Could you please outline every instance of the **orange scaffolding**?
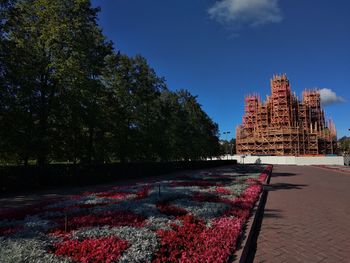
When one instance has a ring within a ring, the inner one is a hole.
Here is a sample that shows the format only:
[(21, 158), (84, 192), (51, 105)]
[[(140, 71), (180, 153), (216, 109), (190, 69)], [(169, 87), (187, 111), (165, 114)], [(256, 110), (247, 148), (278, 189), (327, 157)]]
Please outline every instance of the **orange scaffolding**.
[(242, 125), (238, 126), (236, 130), (236, 148), (238, 154), (257, 155), (277, 155), (281, 156), (288, 155), (296, 156), (305, 155), (318, 155), (333, 154), (336, 149), (336, 130), (332, 119), (326, 124), (324, 111), (321, 106), (321, 100), (319, 90), (304, 90), (302, 101), (299, 101), (295, 93), (291, 93), (290, 83), (285, 74), (281, 75), (274, 75), (270, 82), (271, 88), (271, 96), (268, 96), (265, 102), (262, 102), (258, 94), (252, 94), (245, 97), (245, 105)]

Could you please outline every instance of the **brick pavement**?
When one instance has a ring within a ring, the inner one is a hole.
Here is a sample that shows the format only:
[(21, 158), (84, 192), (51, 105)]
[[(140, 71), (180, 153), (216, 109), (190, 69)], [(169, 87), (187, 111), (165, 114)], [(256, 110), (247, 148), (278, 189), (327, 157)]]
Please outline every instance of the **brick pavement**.
[(258, 239), (254, 262), (322, 262), (350, 262), (350, 175), (315, 167), (289, 166), (275, 166), (267, 199), (263, 221)]
[(329, 165), (319, 165), (317, 166), (316, 164), (316, 168), (317, 167), (330, 170), (341, 172), (347, 174), (349, 174), (350, 176), (350, 166), (345, 166)]

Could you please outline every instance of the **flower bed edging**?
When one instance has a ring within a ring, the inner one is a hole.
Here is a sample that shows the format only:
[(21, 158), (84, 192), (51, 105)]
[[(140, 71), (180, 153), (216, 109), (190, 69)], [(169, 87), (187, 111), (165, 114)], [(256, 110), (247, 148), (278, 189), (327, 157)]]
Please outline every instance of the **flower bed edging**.
[(265, 203), (266, 205), (267, 193), (266, 186), (270, 184), (271, 175), (272, 173), (273, 167), (271, 164), (271, 168), (266, 178), (263, 183), (263, 190), (251, 213), (251, 215), (243, 227), (243, 231), (239, 245), (235, 252), (230, 259), (229, 262), (234, 263), (244, 263), (251, 259), (253, 250), (258, 237), (258, 232), (264, 213)]

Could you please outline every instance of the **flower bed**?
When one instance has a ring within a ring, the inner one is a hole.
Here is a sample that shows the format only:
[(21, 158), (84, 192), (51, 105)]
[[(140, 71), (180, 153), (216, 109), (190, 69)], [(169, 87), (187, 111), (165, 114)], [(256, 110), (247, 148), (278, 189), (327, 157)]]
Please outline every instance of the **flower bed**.
[(122, 252), (128, 248), (128, 242), (120, 239), (116, 237), (107, 237), (105, 238), (88, 238), (81, 241), (77, 240), (69, 240), (65, 241), (55, 244), (54, 249), (54, 254), (60, 256), (65, 256), (75, 261), (86, 263), (92, 262), (101, 263), (108, 263), (117, 261), (121, 256)]
[(262, 190), (262, 184), (273, 168), (269, 166), (246, 166), (234, 166), (230, 168), (217, 169), (213, 172), (198, 172), (180, 176), (176, 179), (160, 181), (152, 184), (146, 182), (128, 186), (112, 187), (110, 191), (100, 192), (87, 192), (60, 200), (43, 203), (18, 210), (8, 210), (0, 213), (0, 262), (171, 262), (226, 262), (235, 250), (244, 225)]

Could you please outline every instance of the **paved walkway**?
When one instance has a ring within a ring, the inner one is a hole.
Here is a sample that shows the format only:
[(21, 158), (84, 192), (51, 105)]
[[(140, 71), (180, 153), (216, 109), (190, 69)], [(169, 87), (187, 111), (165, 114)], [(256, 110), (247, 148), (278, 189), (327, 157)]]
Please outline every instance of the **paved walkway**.
[(328, 165), (318, 165), (320, 166), (315, 166), (317, 167), (330, 170), (341, 172), (347, 174), (349, 174), (350, 176), (350, 166), (344, 166)]
[(273, 172), (262, 224), (257, 243), (257, 249), (254, 262), (328, 262), (350, 262), (350, 175), (316, 167), (286, 166), (275, 166)]

